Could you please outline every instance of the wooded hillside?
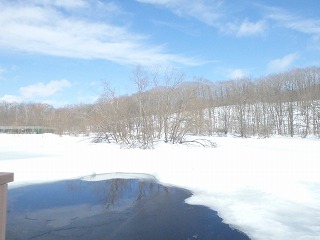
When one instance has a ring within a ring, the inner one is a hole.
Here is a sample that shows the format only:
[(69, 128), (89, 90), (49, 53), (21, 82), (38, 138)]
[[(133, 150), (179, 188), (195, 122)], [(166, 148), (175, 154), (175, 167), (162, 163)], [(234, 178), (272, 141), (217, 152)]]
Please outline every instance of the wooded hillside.
[(59, 134), (82, 134), (97, 133), (101, 139), (108, 141), (114, 141), (132, 146), (145, 147), (151, 146), (155, 141), (162, 140), (166, 142), (178, 143), (184, 141), (187, 135), (235, 134), (242, 137), (255, 136), (266, 137), (272, 135), (300, 136), (305, 137), (311, 134), (320, 137), (320, 68), (313, 67), (293, 70), (256, 79), (242, 79), (212, 83), (204, 79), (199, 78), (187, 83), (183, 74), (171, 69), (163, 72), (149, 73), (138, 67), (131, 78), (136, 87), (136, 93), (129, 96), (118, 96), (111, 88), (106, 85), (104, 93), (96, 103), (66, 106), (62, 108), (54, 108), (50, 105), (39, 103), (16, 103), (0, 102), (0, 126), (42, 126), (52, 128)]

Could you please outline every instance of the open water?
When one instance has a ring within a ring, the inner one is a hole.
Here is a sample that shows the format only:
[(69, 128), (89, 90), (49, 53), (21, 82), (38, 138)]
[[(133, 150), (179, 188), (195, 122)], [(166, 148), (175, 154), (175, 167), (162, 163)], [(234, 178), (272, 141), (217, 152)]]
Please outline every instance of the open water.
[(9, 190), (8, 195), (7, 236), (7, 240), (87, 240), (91, 239), (100, 240), (188, 240), (196, 239), (205, 240), (248, 240), (249, 238), (244, 234), (223, 223), (217, 213), (203, 206), (188, 205), (183, 201), (193, 194), (189, 191), (179, 188), (163, 186), (155, 180), (148, 179), (127, 179), (115, 178), (113, 179), (90, 182), (79, 179), (27, 186)]

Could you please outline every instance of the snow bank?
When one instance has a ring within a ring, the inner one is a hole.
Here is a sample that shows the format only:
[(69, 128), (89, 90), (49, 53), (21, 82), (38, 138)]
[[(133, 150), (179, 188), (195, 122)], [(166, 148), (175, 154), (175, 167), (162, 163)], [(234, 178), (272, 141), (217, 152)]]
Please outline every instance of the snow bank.
[(52, 134), (36, 135), (12, 135), (0, 134), (0, 171), (15, 172), (15, 182), (10, 184), (10, 188), (20, 187), (26, 184), (84, 177), (116, 172), (143, 173), (153, 175), (164, 184), (182, 187), (193, 191), (194, 196), (186, 200), (189, 204), (198, 204), (205, 205), (217, 211), (224, 221), (243, 231), (253, 239), (310, 240), (320, 239), (320, 141), (316, 139), (280, 138), (258, 139), (244, 139), (228, 137), (211, 138), (218, 143), (218, 148), (189, 147), (178, 145), (159, 144), (154, 150), (122, 149), (117, 145), (100, 143), (94, 144), (84, 137), (57, 136)]

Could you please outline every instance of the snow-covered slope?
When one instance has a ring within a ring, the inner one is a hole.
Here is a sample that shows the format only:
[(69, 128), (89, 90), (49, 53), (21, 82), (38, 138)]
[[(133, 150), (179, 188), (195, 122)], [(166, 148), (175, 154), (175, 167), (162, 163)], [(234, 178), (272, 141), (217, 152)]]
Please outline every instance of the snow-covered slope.
[(202, 204), (218, 211), (220, 216), (228, 223), (243, 231), (253, 239), (310, 240), (320, 239), (320, 141), (316, 139), (282, 138), (276, 137), (265, 139), (243, 139), (230, 137), (212, 138), (217, 144), (218, 148), (189, 147), (180, 145), (158, 144), (154, 150), (122, 149), (117, 145), (100, 143), (94, 144), (84, 137), (59, 136), (50, 134), (38, 135), (14, 135), (0, 134), (0, 171), (15, 172), (15, 182), (10, 184), (9, 188), (20, 187), (27, 184), (74, 178), (95, 174), (118, 172), (143, 173), (151, 174), (165, 184), (183, 187), (191, 190), (195, 194), (186, 201), (191, 204)]

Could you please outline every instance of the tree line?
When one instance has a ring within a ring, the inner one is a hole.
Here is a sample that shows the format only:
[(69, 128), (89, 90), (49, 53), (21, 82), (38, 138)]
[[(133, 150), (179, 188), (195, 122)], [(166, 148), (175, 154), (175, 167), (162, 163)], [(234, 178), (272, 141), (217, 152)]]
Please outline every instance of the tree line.
[[(211, 82), (201, 78), (196, 78), (192, 81), (187, 82), (184, 74), (172, 69), (152, 72), (148, 72), (137, 66), (131, 78), (136, 88), (135, 94), (120, 96), (106, 83), (104, 92), (94, 104), (81, 104), (66, 106), (62, 108), (54, 108), (48, 104), (38, 103), (16, 103), (0, 102), (0, 126), (21, 126), (34, 125), (54, 128), (58, 134), (96, 134), (96, 141), (105, 141), (121, 143), (127, 146), (145, 148), (152, 147), (155, 142), (160, 141), (175, 143), (188, 142), (187, 136), (205, 136), (233, 134), (242, 137), (256, 136), (267, 137), (271, 135), (302, 136), (314, 135), (320, 137), (320, 68), (314, 67), (294, 69), (286, 72), (270, 75), (256, 79), (246, 78), (228, 81), (216, 82)], [(211, 143), (201, 141), (200, 144), (206, 145)]]

